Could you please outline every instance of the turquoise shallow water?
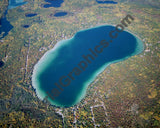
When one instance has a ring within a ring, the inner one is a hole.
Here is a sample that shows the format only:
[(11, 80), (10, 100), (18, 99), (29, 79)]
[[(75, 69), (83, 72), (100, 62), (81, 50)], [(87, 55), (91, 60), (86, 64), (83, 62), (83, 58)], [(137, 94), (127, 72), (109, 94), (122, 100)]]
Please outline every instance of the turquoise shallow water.
[(23, 2), (23, 0), (9, 0), (9, 4), (8, 9), (12, 9), (17, 7), (20, 6), (21, 6), (28, 3), (29, 2)]
[[(117, 38), (113, 39), (109, 36), (109, 32), (116, 28), (113, 26), (103, 25), (105, 26), (100, 26), (93, 28), (88, 29), (77, 32), (73, 38), (67, 40), (63, 40), (57, 43), (54, 48), (45, 53), (44, 55), (35, 66), (32, 77), (32, 82), (33, 86), (36, 90), (37, 95), (40, 99), (44, 99), (46, 96), (52, 105), (63, 107), (69, 107), (74, 105), (81, 101), (85, 96), (88, 85), (89, 85), (93, 82), (97, 75), (101, 73), (107, 66), (113, 63), (124, 60), (134, 55), (141, 53), (144, 49), (143, 43), (140, 39), (128, 32), (124, 31), (118, 34)], [(112, 42), (109, 41), (112, 40)]]

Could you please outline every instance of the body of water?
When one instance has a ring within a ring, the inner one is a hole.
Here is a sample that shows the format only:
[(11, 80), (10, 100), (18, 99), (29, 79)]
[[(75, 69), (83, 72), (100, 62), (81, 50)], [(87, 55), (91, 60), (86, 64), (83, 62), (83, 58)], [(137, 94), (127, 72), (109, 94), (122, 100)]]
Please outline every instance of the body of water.
[(97, 3), (102, 4), (117, 4), (119, 2), (105, 0), (96, 0)]
[(22, 25), (22, 27), (27, 28), (31, 27), (29, 26), (31, 25)]
[(55, 17), (59, 17), (67, 15), (67, 12), (58, 12), (54, 14)]
[(141, 53), (144, 49), (143, 42), (135, 36), (128, 32), (124, 31), (119, 34), (117, 38), (112, 41), (108, 33), (116, 28), (112, 26), (104, 25), (105, 26), (100, 26), (93, 28), (88, 29), (77, 32), (73, 38), (67, 40), (63, 40), (57, 43), (53, 49), (46, 52), (36, 65), (35, 65), (32, 77), (32, 82), (33, 86), (36, 90), (36, 94), (40, 99), (44, 99), (46, 96), (52, 105), (63, 107), (69, 107), (74, 105), (80, 102), (85, 96), (87, 88), (104, 69), (111, 64), (117, 62), (124, 60), (134, 55)]
[(7, 35), (8, 35), (9, 32), (13, 27), (7, 19), (6, 17), (7, 13), (7, 10), (6, 10), (3, 16), (0, 20), (0, 36), (1, 34), (0, 39), (1, 39), (5, 37)]
[(49, 3), (42, 6), (45, 8), (53, 7), (57, 8), (62, 6), (60, 5), (65, 1), (63, 0), (46, 0), (44, 1)]
[(3, 67), (4, 66), (4, 62), (2, 61), (0, 61), (0, 67)]
[(19, 6), (21, 6), (28, 3), (29, 2), (24, 2), (24, 0), (9, 0), (9, 4), (8, 9), (12, 9), (15, 8)]
[(27, 17), (33, 17), (37, 15), (37, 13), (28, 13), (24, 15)]
[(19, 6), (26, 4), (28, 2), (23, 2), (23, 0), (9, 0), (9, 4), (7, 9), (3, 15), (3, 16), (0, 20), (0, 39), (1, 39), (8, 35), (9, 32), (13, 27), (7, 19), (6, 16), (8, 12), (8, 9), (12, 9)]

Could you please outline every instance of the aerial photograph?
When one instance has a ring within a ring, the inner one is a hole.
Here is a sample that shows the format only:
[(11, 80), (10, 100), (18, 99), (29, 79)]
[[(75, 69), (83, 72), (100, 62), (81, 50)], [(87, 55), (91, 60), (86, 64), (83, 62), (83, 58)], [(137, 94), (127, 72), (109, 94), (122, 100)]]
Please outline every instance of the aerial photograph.
[(0, 0), (0, 128), (160, 128), (160, 0)]

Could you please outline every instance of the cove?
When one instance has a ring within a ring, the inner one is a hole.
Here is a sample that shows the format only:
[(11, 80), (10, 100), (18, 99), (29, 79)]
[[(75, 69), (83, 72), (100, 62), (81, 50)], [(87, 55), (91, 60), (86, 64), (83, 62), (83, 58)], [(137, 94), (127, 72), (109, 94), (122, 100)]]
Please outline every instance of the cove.
[(42, 101), (45, 97), (53, 105), (61, 107), (69, 107), (74, 105), (80, 102), (85, 96), (87, 88), (95, 79), (101, 72), (105, 70), (106, 67), (113, 63), (117, 62), (122, 61), (132, 56), (136, 55), (140, 53), (144, 50), (144, 46), (141, 40), (137, 37), (130, 33), (126, 31), (119, 33), (117, 38), (114, 39), (109, 36), (110, 32), (116, 28), (113, 26), (108, 25), (105, 25), (78, 31), (72, 38), (67, 40), (63, 40), (57, 43), (54, 48), (46, 52), (34, 67), (32, 77), (32, 84), (35, 89), (37, 95)]

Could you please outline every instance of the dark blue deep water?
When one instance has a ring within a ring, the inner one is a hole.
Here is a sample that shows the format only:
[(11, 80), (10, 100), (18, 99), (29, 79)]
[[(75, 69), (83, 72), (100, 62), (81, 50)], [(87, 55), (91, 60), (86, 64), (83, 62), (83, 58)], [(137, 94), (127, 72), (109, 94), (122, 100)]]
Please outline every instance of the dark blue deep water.
[(7, 9), (3, 15), (3, 16), (0, 20), (0, 36), (1, 34), (0, 39), (1, 39), (8, 35), (9, 32), (13, 27), (7, 19), (6, 16), (8, 12), (8, 9), (12, 9), (19, 6), (26, 4), (28, 2), (23, 2), (23, 0), (16, 0), (18, 1), (14, 0), (9, 0), (9, 4)]
[(54, 14), (55, 17), (59, 17), (67, 15), (67, 12), (58, 12)]
[(28, 25), (23, 25), (22, 27), (27, 28), (31, 27)]
[(119, 2), (105, 0), (96, 0), (97, 3), (102, 4), (117, 4)]
[(42, 7), (46, 8), (53, 7), (57, 7), (55, 8), (61, 7), (61, 4), (65, 1), (63, 0), (46, 0), (44, 1), (49, 3), (47, 4), (46, 4)]
[(109, 32), (116, 28), (112, 26), (105, 25), (101, 26), (84, 30), (77, 32), (73, 38), (67, 40), (63, 40), (57, 43), (53, 49), (45, 53), (44, 55), (35, 66), (32, 77), (32, 82), (33, 86), (36, 90), (37, 96), (42, 99), (46, 97), (50, 102), (53, 105), (64, 107), (69, 107), (74, 105), (80, 102), (84, 97), (86, 93), (87, 88), (94, 80), (98, 74), (99, 74), (110, 64), (124, 60), (134, 55), (138, 54), (142, 52), (144, 48), (143, 43), (136, 37), (130, 33), (125, 31), (121, 32), (116, 39), (109, 38)]
[(0, 67), (3, 67), (4, 66), (4, 62), (2, 61), (0, 61)]
[(27, 17), (33, 17), (37, 15), (36, 13), (28, 13), (24, 15)]
[(8, 35), (9, 32), (13, 27), (7, 19), (6, 17), (7, 13), (7, 9), (5, 13), (4, 14), (4, 15), (0, 20), (0, 35), (1, 35), (0, 39), (4, 38), (7, 34)]

